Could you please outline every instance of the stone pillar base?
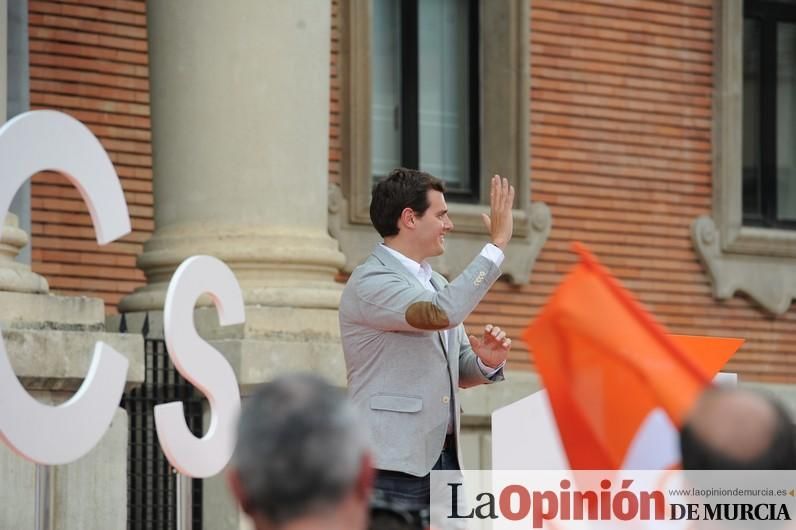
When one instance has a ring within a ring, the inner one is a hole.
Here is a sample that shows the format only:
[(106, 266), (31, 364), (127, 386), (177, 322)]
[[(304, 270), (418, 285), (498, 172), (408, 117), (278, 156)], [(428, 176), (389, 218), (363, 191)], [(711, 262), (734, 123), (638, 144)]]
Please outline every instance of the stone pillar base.
[[(247, 395), (253, 386), (270, 380), (285, 372), (298, 371), (311, 371), (321, 374), (335, 384), (342, 386), (346, 385), (346, 377), (338, 324), (338, 312), (334, 310), (291, 307), (246, 306), (245, 311), (246, 320), (243, 324), (220, 327), (215, 307), (198, 307), (194, 313), (194, 321), (198, 333), (225, 356), (235, 372), (242, 394)], [(132, 333), (141, 330), (148, 314), (149, 338), (163, 338), (163, 311), (125, 313), (127, 329)], [(107, 318), (108, 329), (119, 329), (121, 315), (113, 315)]]
[[(194, 321), (198, 333), (225, 356), (235, 372), (242, 396), (250, 394), (257, 385), (276, 378), (287, 372), (298, 371), (316, 372), (339, 386), (346, 385), (346, 374), (339, 334), (337, 310), (294, 307), (247, 306), (245, 323), (232, 326), (219, 326), (215, 307), (198, 307), (194, 313)], [(239, 510), (228, 490), (223, 473), (204, 481), (203, 522), (206, 528), (230, 529), (249, 528), (247, 518)], [(148, 315), (148, 338), (163, 338), (163, 311), (150, 311)], [(125, 313), (126, 326), (130, 333), (137, 332), (143, 328), (147, 312)], [(108, 318), (108, 329), (118, 329), (122, 316), (115, 315)]]
[[(56, 404), (68, 400), (82, 383), (92, 359), (95, 343), (101, 339), (129, 359), (127, 386), (139, 385), (144, 379), (144, 359), (143, 342), (140, 336), (105, 332), (103, 301), (98, 299), (12, 292), (0, 292), (0, 325), (7, 353), (17, 376), (32, 395), (44, 403)], [(110, 427), (96, 447), (81, 459), (72, 464), (52, 467), (54, 488), (52, 509), (57, 528), (79, 528), (83, 530), (102, 530), (126, 527), (128, 419), (124, 410), (118, 408)], [(34, 528), (34, 489), (35, 465), (13, 453), (0, 443), (0, 480), (3, 484), (3, 501), (0, 510), (0, 528)]]
[[(53, 491), (52, 506), (55, 528), (90, 530), (122, 529), (127, 527), (127, 458), (128, 418), (124, 410), (118, 408), (109, 429), (96, 447), (84, 457), (68, 465), (56, 466), (52, 469)], [(0, 443), (0, 478), (3, 482), (3, 502), (0, 508), (0, 529), (21, 529), (34, 528), (35, 506), (35, 465), (13, 453), (5, 446)], [(60, 402), (72, 395), (53, 392), (34, 392), (33, 396), (44, 402)]]

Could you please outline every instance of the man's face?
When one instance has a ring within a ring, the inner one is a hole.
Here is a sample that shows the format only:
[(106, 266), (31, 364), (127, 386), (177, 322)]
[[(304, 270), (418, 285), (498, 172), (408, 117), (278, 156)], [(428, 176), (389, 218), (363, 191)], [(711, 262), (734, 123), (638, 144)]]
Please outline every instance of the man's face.
[(423, 259), (443, 254), (445, 241), (443, 236), (453, 229), (453, 224), (448, 215), (448, 211), (443, 193), (435, 190), (428, 190), (427, 195), (430, 206), (421, 217), (415, 217), (415, 228), (413, 233), (414, 245), (419, 256)]

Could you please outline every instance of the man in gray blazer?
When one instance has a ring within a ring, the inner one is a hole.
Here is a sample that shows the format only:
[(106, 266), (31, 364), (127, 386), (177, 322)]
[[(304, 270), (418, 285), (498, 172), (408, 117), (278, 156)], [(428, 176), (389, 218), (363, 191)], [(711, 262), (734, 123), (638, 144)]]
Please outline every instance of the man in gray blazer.
[(503, 366), (512, 343), (498, 327), (486, 325), (483, 338), (466, 335), (463, 323), (500, 275), (503, 252), (511, 237), (514, 187), (496, 175), (491, 182), (491, 215), (482, 215), (492, 240), (452, 283), (430, 269), (426, 259), (444, 253), (444, 237), (453, 227), (445, 204), (443, 182), (424, 172), (397, 168), (374, 188), (370, 209), (371, 221), (384, 240), (352, 274), (342, 294), (339, 316), (350, 394), (370, 435), (377, 474), (374, 494), (402, 508), (417, 511), (429, 508), (429, 474), (432, 469), (460, 469), (458, 389), (503, 380)]

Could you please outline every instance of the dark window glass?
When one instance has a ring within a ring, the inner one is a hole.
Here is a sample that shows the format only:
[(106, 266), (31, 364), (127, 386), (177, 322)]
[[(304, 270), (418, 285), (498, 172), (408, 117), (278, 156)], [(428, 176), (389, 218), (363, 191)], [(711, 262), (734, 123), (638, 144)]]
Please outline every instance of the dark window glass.
[(777, 129), (776, 133), (777, 143), (777, 218), (790, 222), (796, 221), (796, 64), (796, 23), (778, 23), (777, 28)]
[(752, 19), (744, 19), (743, 93), (743, 128), (742, 132), (743, 142), (743, 211), (745, 219), (758, 221), (762, 221), (761, 188), (760, 119), (760, 21)]
[(743, 209), (745, 225), (796, 229), (796, 0), (746, 0), (744, 5), (743, 66)]
[(460, 201), (476, 201), (478, 197), (479, 140), (478, 135), (478, 0), (374, 0), (371, 27), (371, 89), (371, 164), (374, 179), (379, 179), (397, 165), (424, 170), (444, 180), (448, 189), (448, 195)]

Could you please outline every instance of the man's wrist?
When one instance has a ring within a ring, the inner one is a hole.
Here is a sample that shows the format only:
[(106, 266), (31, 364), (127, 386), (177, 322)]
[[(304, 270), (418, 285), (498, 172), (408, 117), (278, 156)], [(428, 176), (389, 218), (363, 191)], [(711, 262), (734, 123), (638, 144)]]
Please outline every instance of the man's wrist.
[(480, 254), (494, 263), (498, 267), (500, 267), (504, 261), (505, 255), (502, 249), (491, 243), (485, 245)]
[(504, 360), (496, 366), (491, 366), (487, 364), (479, 357), (477, 357), (477, 361), (479, 365), (484, 376), (488, 378), (493, 376), (501, 370), (505, 365), (507, 361)]

